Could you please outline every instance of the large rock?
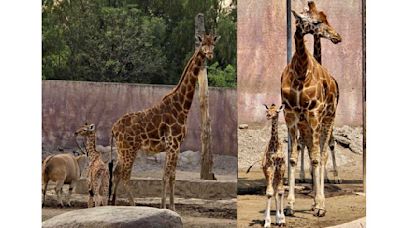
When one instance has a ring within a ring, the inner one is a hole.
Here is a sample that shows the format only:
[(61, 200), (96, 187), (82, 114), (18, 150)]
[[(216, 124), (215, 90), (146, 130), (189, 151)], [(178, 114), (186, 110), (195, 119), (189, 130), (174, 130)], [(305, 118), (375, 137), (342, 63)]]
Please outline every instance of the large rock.
[(66, 228), (75, 227), (83, 228), (118, 227), (122, 228), (129, 227), (170, 228), (183, 227), (181, 217), (175, 212), (165, 209), (160, 209), (149, 207), (112, 206), (108, 206), (104, 207), (98, 207), (71, 211), (57, 216), (43, 222), (42, 227)]

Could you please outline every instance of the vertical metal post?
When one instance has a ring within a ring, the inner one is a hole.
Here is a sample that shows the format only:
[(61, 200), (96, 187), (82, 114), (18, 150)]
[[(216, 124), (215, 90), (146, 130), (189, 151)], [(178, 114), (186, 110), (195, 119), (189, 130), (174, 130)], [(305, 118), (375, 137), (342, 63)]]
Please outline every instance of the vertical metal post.
[(291, 62), (292, 50), (292, 37), (291, 20), (291, 0), (287, 0), (286, 3), (287, 7), (286, 17), (287, 15), (287, 63), (289, 64), (290, 60)]
[(362, 78), (363, 84), (362, 88), (363, 98), (363, 129), (363, 190), (365, 194), (366, 192), (366, 0), (362, 0), (362, 48), (363, 52), (362, 65)]
[[(292, 39), (291, 20), (291, 0), (286, 0), (286, 6), (287, 12), (286, 10), (287, 22), (287, 64), (289, 64), (291, 60), (292, 52)], [(288, 169), (288, 180), (290, 180), (290, 175), (291, 168), (289, 160), (290, 158), (291, 144), (291, 140), (289, 132), (289, 128), (288, 131), (288, 154), (288, 163), (287, 161)]]

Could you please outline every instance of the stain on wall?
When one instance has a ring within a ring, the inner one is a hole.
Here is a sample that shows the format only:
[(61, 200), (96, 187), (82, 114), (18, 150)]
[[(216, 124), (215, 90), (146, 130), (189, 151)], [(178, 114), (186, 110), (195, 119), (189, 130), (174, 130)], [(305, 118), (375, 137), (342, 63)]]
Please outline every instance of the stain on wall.
[[(263, 103), (280, 103), (280, 82), (281, 74), (286, 65), (286, 1), (263, 1), (241, 0), (238, 4), (238, 108), (239, 123), (265, 123)], [(315, 0), (318, 9), (324, 11), (327, 15), (330, 23), (342, 37), (342, 42), (336, 45), (325, 39), (322, 40), (322, 65), (327, 68), (328, 72), (337, 79), (340, 91), (340, 99), (337, 112), (336, 126), (346, 125), (357, 126), (362, 126), (362, 0), (350, 0), (346, 1), (336, 0), (323, 1)], [(301, 12), (308, 1), (292, 0), (292, 9)], [(306, 35), (306, 42), (308, 49), (312, 52), (313, 39), (312, 35)], [(292, 20), (292, 36), (295, 30), (293, 15)], [(294, 52), (294, 39), (293, 41), (293, 54)]]
[[(42, 146), (44, 151), (53, 151), (59, 146), (66, 148), (75, 148), (74, 131), (85, 122), (95, 123), (97, 127), (97, 144), (104, 145), (109, 145), (111, 126), (119, 117), (128, 112), (138, 111), (151, 106), (161, 100), (163, 96), (171, 91), (174, 86), (158, 85), (146, 85), (122, 83), (111, 83), (64, 81), (52, 81), (44, 80), (42, 84)], [(236, 89), (209, 88), (209, 103), (212, 132), (212, 153), (237, 156), (237, 108)], [(200, 122), (200, 113), (197, 90), (194, 99), (188, 118), (188, 134), (185, 139), (181, 151), (187, 150), (200, 151), (201, 147), (200, 137), (201, 133)]]

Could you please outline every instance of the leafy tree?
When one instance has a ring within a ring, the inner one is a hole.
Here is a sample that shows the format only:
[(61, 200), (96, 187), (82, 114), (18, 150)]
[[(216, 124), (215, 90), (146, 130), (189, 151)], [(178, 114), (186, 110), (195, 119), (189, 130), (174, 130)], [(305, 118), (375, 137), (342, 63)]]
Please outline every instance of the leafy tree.
[[(220, 82), (212, 84), (218, 86), (231, 86), (232, 79), (220, 77), (224, 75), (236, 78), (236, 7), (227, 10), (221, 6), (221, 2), (217, 0), (206, 0), (202, 1), (194, 0), (107, 0), (53, 1), (42, 1), (42, 79), (105, 81), (168, 84), (176, 84), (187, 61), (194, 52), (194, 18), (197, 13), (201, 12), (205, 14), (207, 31), (215, 32), (222, 36), (216, 48), (214, 61), (208, 64), (215, 66), (211, 71), (220, 76), (213, 77)], [(226, 80), (225, 84), (219, 81)]]

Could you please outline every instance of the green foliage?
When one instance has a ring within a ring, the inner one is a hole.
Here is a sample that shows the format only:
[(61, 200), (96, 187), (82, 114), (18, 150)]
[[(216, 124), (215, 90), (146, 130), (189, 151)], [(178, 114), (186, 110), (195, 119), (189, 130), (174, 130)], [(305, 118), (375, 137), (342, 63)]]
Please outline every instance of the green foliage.
[[(211, 69), (215, 82), (209, 84), (216, 86), (226, 86), (233, 87), (232, 82), (236, 83), (236, 8), (228, 12), (222, 8), (218, 0), (171, 0), (167, 1), (159, 0), (127, 0), (123, 1), (113, 0), (88, 0), (70, 1), (42, 1), (42, 79), (49, 79), (103, 81), (145, 83), (168, 84), (176, 84), (179, 79), (186, 62), (194, 52), (194, 18), (197, 13), (201, 12), (205, 14), (206, 24), (206, 31), (213, 31), (219, 34), (221, 38), (216, 47), (214, 61), (208, 64), (216, 67)], [(231, 77), (224, 79), (220, 76)]]
[(209, 84), (210, 86), (221, 87), (225, 87), (236, 88), (236, 69), (232, 65), (228, 65), (223, 69), (219, 66), (218, 62), (215, 62), (215, 63), (208, 67), (208, 76)]

